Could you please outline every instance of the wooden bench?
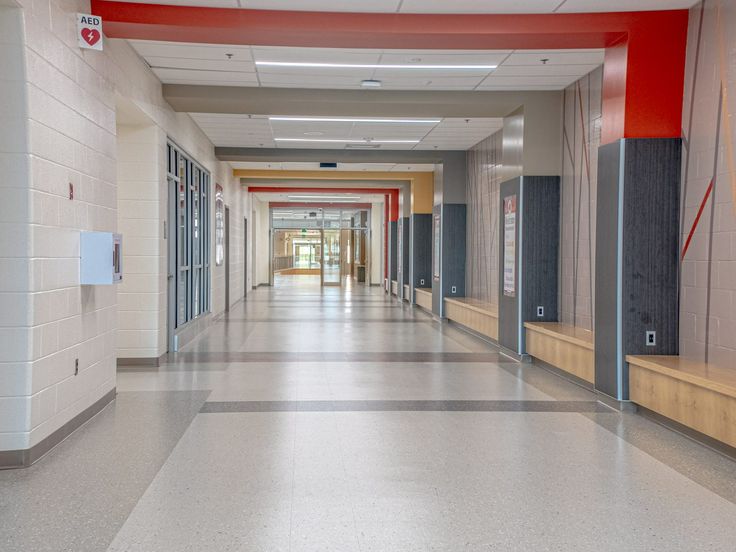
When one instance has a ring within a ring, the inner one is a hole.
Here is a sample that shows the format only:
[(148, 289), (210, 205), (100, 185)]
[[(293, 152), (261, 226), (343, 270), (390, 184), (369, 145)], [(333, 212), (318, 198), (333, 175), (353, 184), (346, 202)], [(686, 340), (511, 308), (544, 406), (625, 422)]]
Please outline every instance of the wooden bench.
[(736, 447), (736, 367), (724, 367), (697, 361), (687, 360), (677, 356), (630, 355), (625, 358), (629, 365), (629, 380), (631, 401), (732, 447)]
[(498, 341), (498, 317), (497, 308), (492, 304), (470, 298), (447, 298), (444, 300), (445, 306), (445, 316), (450, 320), (474, 331), (495, 341)]
[(525, 322), (526, 352), (530, 355), (589, 383), (593, 384), (595, 380), (595, 362), (593, 332), (569, 325), (556, 322)]
[(391, 294), (397, 296), (398, 296), (398, 283), (396, 280), (392, 280), (391, 283)]
[(432, 313), (432, 292), (431, 288), (415, 288), (415, 301), (416, 305)]
[(410, 286), (405, 284), (403, 287), (404, 292), (403, 297), (404, 300), (409, 302), (410, 300)]

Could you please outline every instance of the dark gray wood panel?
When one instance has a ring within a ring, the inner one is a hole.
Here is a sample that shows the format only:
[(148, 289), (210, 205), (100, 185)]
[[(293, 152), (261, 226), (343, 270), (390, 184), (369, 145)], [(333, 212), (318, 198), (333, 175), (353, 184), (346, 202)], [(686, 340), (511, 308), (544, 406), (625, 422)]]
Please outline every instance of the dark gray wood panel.
[(398, 238), (398, 221), (389, 221), (389, 274), (390, 280), (397, 280), (398, 274), (398, 258), (397, 254)]
[[(499, 206), (499, 311), (499, 325), (498, 340), (500, 345), (515, 352), (520, 352), (519, 333), (519, 274), (518, 270), (519, 252), (519, 238), (520, 226), (518, 214), (519, 204), (519, 196), (521, 188), (521, 177), (501, 183), (500, 189)], [(516, 249), (515, 259), (516, 271), (515, 295), (511, 297), (504, 294), (504, 235), (505, 231), (504, 208), (504, 198), (515, 195), (517, 200)]]
[(463, 204), (447, 204), (443, 204), (442, 223), (442, 279), (443, 297), (465, 297), (466, 241), (466, 224), (467, 206)]
[(411, 254), (413, 258), (413, 283), (414, 287), (431, 287), (432, 226), (432, 214), (412, 214), (413, 234), (412, 244), (413, 250)]
[(398, 253), (402, 255), (402, 273), (401, 278), (403, 286), (410, 284), (410, 217), (403, 217), (401, 221), (402, 243), (402, 250)]
[(598, 175), (596, 209), (595, 299), (595, 385), (598, 390), (612, 397), (618, 397), (618, 372), (619, 352), (617, 343), (618, 327), (617, 316), (619, 271), (617, 250), (619, 227), (619, 189), (621, 154), (621, 142), (614, 142), (600, 147), (598, 151)]
[[(560, 178), (556, 176), (523, 176), (523, 211), (521, 221), (523, 225), (523, 240), (521, 272), (523, 294), (522, 299), (522, 313), (523, 321), (558, 321), (558, 282), (560, 219)], [(544, 316), (537, 316), (537, 307), (543, 307)], [(522, 352), (526, 351), (522, 343)]]
[[(680, 174), (681, 170), (681, 139), (626, 139), (625, 144), (623, 233), (623, 341), (624, 354), (677, 355), (679, 350), (678, 251)], [(646, 331), (656, 331), (656, 346), (646, 346)], [(623, 396), (628, 397), (628, 368), (624, 365)]]

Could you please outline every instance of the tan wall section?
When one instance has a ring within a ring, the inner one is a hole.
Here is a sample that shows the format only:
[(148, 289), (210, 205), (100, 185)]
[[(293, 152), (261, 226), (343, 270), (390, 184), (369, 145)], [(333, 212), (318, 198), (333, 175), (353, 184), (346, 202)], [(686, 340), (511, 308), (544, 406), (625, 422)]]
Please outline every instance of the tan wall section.
[(434, 191), (434, 178), (433, 173), (416, 173), (416, 176), (411, 181), (411, 212), (418, 214), (431, 214), (433, 209)]

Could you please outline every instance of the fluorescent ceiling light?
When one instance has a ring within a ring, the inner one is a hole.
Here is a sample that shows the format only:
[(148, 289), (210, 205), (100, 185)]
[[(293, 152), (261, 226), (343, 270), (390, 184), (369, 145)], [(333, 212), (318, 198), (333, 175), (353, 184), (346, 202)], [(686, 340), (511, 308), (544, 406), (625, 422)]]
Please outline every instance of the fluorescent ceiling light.
[(394, 119), (352, 118), (344, 117), (331, 118), (323, 117), (303, 117), (281, 116), (270, 116), (268, 120), (275, 121), (308, 122), (335, 122), (358, 123), (382, 123), (411, 124), (439, 124), (442, 119)]
[(497, 65), (433, 65), (411, 64), (361, 64), (339, 63), (288, 62), (268, 61), (255, 61), (256, 66), (294, 67), (313, 68), (346, 68), (369, 69), (419, 69), (442, 70), (492, 70), (497, 68)]
[(299, 138), (274, 138), (274, 141), (279, 142), (309, 142), (332, 143), (347, 143), (360, 144), (383, 143), (398, 143), (415, 144), (420, 142), (420, 139), (410, 140), (390, 140), (374, 139), (370, 140), (360, 139), (321, 139)]

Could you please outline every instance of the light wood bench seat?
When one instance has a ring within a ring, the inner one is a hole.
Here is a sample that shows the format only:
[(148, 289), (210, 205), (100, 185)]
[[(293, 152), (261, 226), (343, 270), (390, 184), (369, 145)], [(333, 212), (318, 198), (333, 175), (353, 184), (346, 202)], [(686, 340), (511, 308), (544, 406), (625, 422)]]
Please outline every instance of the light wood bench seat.
[(415, 288), (415, 304), (432, 313), (432, 288)]
[(629, 363), (629, 381), (631, 401), (732, 447), (736, 447), (736, 367), (721, 366), (682, 358), (677, 356), (641, 355), (628, 355), (625, 360)]
[(397, 296), (398, 296), (398, 283), (396, 280), (392, 280), (391, 283), (391, 294)]
[(525, 322), (526, 352), (533, 357), (537, 358), (559, 369), (569, 373), (593, 385), (595, 378), (594, 333), (571, 325), (554, 322)]
[(450, 320), (474, 331), (495, 341), (498, 341), (498, 312), (496, 306), (486, 302), (471, 298), (445, 298), (445, 316)]

